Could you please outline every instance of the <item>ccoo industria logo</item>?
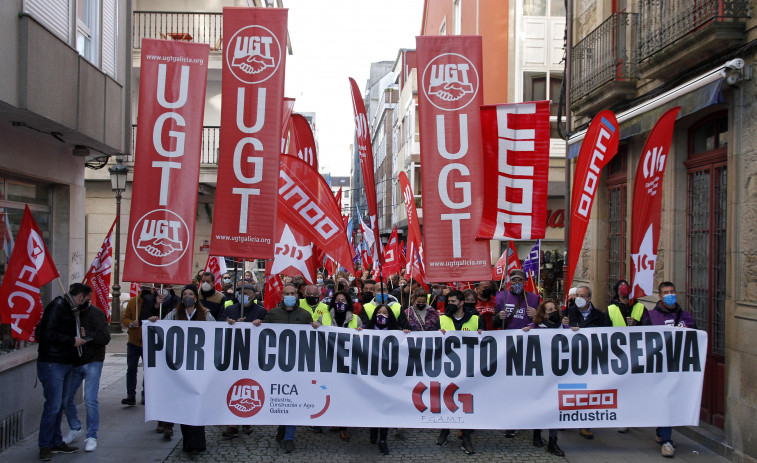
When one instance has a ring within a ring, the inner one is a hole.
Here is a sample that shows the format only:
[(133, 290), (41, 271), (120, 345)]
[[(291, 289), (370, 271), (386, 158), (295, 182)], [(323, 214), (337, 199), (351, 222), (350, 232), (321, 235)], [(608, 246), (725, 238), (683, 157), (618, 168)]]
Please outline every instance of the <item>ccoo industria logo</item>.
[(131, 243), (138, 258), (147, 265), (158, 267), (168, 266), (175, 263), (185, 254), (188, 247), (189, 235), (187, 224), (178, 214), (166, 209), (157, 209), (147, 213), (138, 220), (132, 232)]
[(253, 25), (242, 28), (233, 35), (225, 50), (226, 64), (236, 78), (245, 84), (254, 84), (263, 82), (275, 74), (281, 61), (281, 46), (275, 35), (268, 29), (262, 26)]
[(589, 390), (586, 383), (577, 384), (564, 384), (558, 384), (559, 420), (565, 422), (615, 421), (617, 417), (618, 399), (618, 389)]
[(423, 73), (422, 87), (429, 101), (437, 108), (447, 111), (454, 111), (464, 108), (473, 101), (479, 91), (479, 78), (478, 71), (470, 60), (462, 55), (454, 53), (445, 53), (437, 56), (428, 63)]

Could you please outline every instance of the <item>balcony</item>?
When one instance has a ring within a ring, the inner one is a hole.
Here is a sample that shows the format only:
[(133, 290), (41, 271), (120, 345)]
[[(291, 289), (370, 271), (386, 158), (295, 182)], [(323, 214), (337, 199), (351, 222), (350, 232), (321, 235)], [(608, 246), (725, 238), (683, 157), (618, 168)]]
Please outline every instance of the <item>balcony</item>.
[(180, 12), (150, 11), (135, 11), (133, 15), (132, 34), (132, 46), (135, 51), (141, 49), (142, 38), (157, 39), (169, 39), (209, 44), (211, 52), (222, 50), (223, 43), (222, 34), (222, 13)]
[(636, 20), (636, 13), (619, 12), (612, 15), (573, 47), (571, 62), (572, 79), (571, 84), (571, 108), (576, 115), (591, 114), (624, 100), (632, 98), (635, 94), (637, 74), (635, 50), (633, 46)]
[[(204, 167), (208, 167), (217, 168), (219, 148), (219, 140), (220, 126), (204, 126), (203, 128), (201, 146), (201, 165)], [(136, 141), (137, 125), (132, 125), (131, 132), (131, 146), (136, 148)], [(134, 163), (135, 153), (132, 153), (124, 158), (124, 162)]]
[(749, 17), (749, 0), (641, 0), (639, 6), (639, 41), (638, 45), (639, 71), (642, 78), (654, 78), (669, 77), (681, 73), (717, 56), (744, 41), (745, 20)]

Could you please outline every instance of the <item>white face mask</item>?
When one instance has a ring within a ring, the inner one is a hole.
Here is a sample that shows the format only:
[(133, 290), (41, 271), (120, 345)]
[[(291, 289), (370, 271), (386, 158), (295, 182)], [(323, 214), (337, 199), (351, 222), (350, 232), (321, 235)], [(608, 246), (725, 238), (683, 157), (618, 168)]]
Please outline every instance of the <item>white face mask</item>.
[(207, 282), (203, 282), (201, 285), (201, 289), (206, 292), (209, 292), (212, 288), (211, 284)]
[(580, 309), (582, 309), (587, 306), (587, 300), (581, 297), (577, 297), (575, 300), (575, 302), (576, 306)]

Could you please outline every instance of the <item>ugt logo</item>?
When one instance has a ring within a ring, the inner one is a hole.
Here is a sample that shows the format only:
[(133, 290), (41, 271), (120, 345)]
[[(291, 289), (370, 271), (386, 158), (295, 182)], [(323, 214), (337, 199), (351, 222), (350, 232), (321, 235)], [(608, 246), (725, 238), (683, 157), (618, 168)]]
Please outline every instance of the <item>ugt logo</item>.
[[(430, 389), (423, 382), (418, 382), (412, 392), (412, 398), (413, 404), (418, 411), (423, 412), (429, 409), (431, 413), (441, 413), (441, 401), (443, 400), (444, 404), (449, 411), (453, 413), (459, 409), (458, 402), (462, 405), (463, 413), (469, 414), (473, 412), (473, 394), (457, 394), (457, 402), (455, 399), (455, 394), (459, 388), (455, 383), (451, 383), (444, 388), (443, 395), (441, 391), (441, 384), (436, 381), (430, 381)], [(424, 392), (429, 389), (429, 407), (427, 407), (423, 399)]]
[(596, 409), (617, 409), (617, 389), (597, 390), (589, 390), (586, 383), (581, 384), (558, 384), (558, 388), (559, 410), (564, 411)]
[(167, 209), (157, 209), (147, 213), (138, 220), (132, 232), (131, 243), (138, 258), (148, 265), (158, 267), (170, 265), (178, 261), (187, 251), (189, 239), (189, 233), (187, 225), (179, 215)]
[(441, 110), (452, 111), (464, 108), (475, 98), (479, 88), (479, 78), (477, 70), (471, 61), (463, 55), (452, 53), (446, 53), (437, 56), (429, 62), (424, 71), (422, 84), (424, 92), (431, 103)]
[(235, 415), (244, 418), (248, 418), (253, 416), (259, 412), (263, 407), (265, 396), (263, 388), (256, 381), (246, 378), (236, 381), (230, 388), (227, 394), (227, 405), (230, 411)]
[(262, 26), (253, 25), (242, 28), (233, 35), (225, 51), (226, 57), (226, 64), (236, 78), (244, 83), (251, 84), (263, 82), (272, 76), (277, 70), (281, 61), (281, 46), (275, 35), (268, 29)]

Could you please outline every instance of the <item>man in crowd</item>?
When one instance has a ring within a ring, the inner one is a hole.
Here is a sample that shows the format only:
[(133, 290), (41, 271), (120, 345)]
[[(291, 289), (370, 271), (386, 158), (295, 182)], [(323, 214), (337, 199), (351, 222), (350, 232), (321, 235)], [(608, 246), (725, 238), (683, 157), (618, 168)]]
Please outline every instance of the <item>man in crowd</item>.
[(328, 307), (327, 305), (321, 302), (321, 295), (320, 290), (317, 285), (306, 285), (304, 288), (304, 297), (298, 301), (301, 307), (311, 313), (313, 321), (316, 321), (322, 318), (322, 324), (329, 326), (331, 325), (331, 319)]
[[(407, 318), (402, 309), (400, 304), (393, 296), (389, 295), (386, 286), (382, 283), (378, 283), (378, 292), (374, 294), (373, 292), (377, 286), (374, 280), (366, 280), (364, 287), (364, 301), (369, 295), (374, 297), (364, 304), (362, 309), (359, 314), (360, 318), (364, 325), (367, 325), (372, 317), (375, 310), (380, 304), (387, 304), (392, 311), (400, 327), (404, 329), (407, 328)], [(370, 291), (365, 291), (366, 287), (370, 288)]]
[(67, 445), (83, 434), (82, 424), (78, 417), (75, 399), (76, 391), (84, 381), (84, 400), (86, 407), (86, 421), (87, 429), (85, 441), (85, 451), (94, 451), (97, 447), (97, 434), (99, 427), (99, 414), (98, 393), (106, 346), (110, 341), (111, 337), (106, 315), (101, 309), (87, 303), (81, 306), (79, 315), (81, 332), (81, 337), (87, 341), (82, 347), (82, 355), (74, 357), (73, 368), (70, 379), (67, 383), (64, 401), (64, 410), (66, 414), (69, 426), (69, 432), (63, 440)]
[[(524, 271), (520, 269), (512, 269), (509, 275), (510, 281), (510, 289), (496, 295), (496, 307), (492, 318), (493, 324), (488, 326), (491, 329), (521, 329), (531, 323), (534, 315), (539, 304), (539, 296), (533, 293), (529, 293), (524, 290), (526, 276)], [(481, 309), (476, 308), (481, 314)], [(490, 284), (490, 282), (481, 282)]]
[(211, 272), (204, 272), (201, 279), (200, 290), (200, 302), (210, 313), (217, 320), (225, 304), (226, 299), (224, 295), (215, 289), (215, 275)]
[[(282, 291), (283, 299), (281, 303), (269, 311), (264, 320), (265, 323), (302, 324), (311, 324), (315, 329), (320, 325), (313, 320), (312, 313), (301, 307), (298, 303), (298, 296), (296, 287), (292, 284), (288, 284), (283, 287)], [(294, 438), (296, 430), (296, 426), (288, 425), (280, 425), (276, 437), (277, 442), (282, 443), (285, 453), (291, 453), (294, 449)], [(256, 326), (260, 326), (263, 320), (256, 320), (252, 322)], [(317, 287), (314, 286), (317, 292)]]
[(78, 356), (78, 349), (87, 343), (78, 332), (73, 310), (89, 304), (92, 288), (82, 283), (75, 283), (70, 286), (69, 292), (63, 296), (58, 296), (46, 306), (36, 330), (38, 344), (37, 375), (42, 384), (45, 401), (42, 412), (38, 440), (40, 461), (51, 461), (51, 453), (73, 453), (79, 449), (64, 443), (61, 428), (66, 383), (70, 380), (73, 362)]
[[(672, 282), (666, 281), (659, 284), (658, 288), (659, 296), (659, 300), (653, 310), (646, 312), (642, 318), (641, 325), (657, 325), (689, 328), (696, 329), (696, 324), (692, 314), (688, 311), (684, 311), (677, 301), (677, 295), (675, 286)], [(672, 438), (672, 427), (658, 427), (656, 430), (656, 438), (661, 447), (661, 456), (671, 458), (675, 456), (675, 448)]]
[[(596, 309), (591, 301), (592, 291), (589, 287), (585, 285), (577, 286), (575, 299), (568, 304), (567, 311), (567, 315), (569, 324), (573, 329), (602, 327), (608, 326), (607, 318), (606, 314)], [(583, 428), (579, 430), (581, 436), (587, 439), (593, 439), (594, 435), (590, 428)]]
[(496, 329), (500, 327), (501, 323), (496, 320), (493, 320), (496, 310), (496, 297), (493, 283), (488, 280), (480, 282), (476, 289), (477, 301), (476, 309), (480, 316), (482, 316), (485, 321), (487, 329)]

